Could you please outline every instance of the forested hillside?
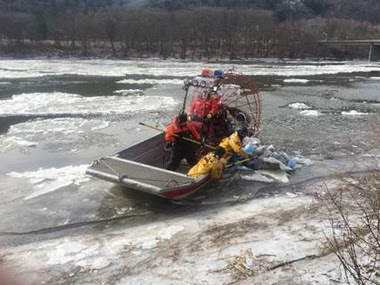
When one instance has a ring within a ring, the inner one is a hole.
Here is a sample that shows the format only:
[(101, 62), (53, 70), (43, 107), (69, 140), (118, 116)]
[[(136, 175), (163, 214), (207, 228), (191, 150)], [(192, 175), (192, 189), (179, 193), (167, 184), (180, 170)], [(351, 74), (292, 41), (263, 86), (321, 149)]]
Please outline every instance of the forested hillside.
[(170, 10), (184, 9), (194, 7), (212, 7), (239, 8), (251, 8), (268, 10), (272, 11), (279, 20), (292, 19), (308, 18), (317, 16), (353, 19), (361, 21), (368, 21), (374, 24), (379, 24), (380, 18), (380, 1), (374, 0), (287, 0), (149, 0), (149, 5), (152, 7)]
[(44, 54), (51, 55), (110, 56), (114, 57), (151, 56), (186, 58), (226, 58), (277, 57), (342, 57), (365, 56), (365, 52), (359, 48), (336, 50), (321, 45), (320, 40), (380, 38), (380, 1), (376, 0), (212, 0), (0, 0), (0, 29), (1, 47), (0, 51), (1, 55)]

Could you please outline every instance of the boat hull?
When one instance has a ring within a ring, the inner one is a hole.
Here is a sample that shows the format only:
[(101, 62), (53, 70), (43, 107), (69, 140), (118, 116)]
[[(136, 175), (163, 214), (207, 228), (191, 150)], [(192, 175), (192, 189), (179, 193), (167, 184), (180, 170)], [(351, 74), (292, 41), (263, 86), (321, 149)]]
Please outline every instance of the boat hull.
[(94, 161), (92, 165), (88, 168), (86, 172), (95, 177), (111, 182), (124, 185), (129, 188), (166, 198), (167, 199), (177, 200), (182, 199), (192, 194), (210, 182), (210, 177), (206, 176), (195, 178), (188, 177), (184, 174), (167, 170), (162, 168), (162, 157), (163, 134), (159, 134), (133, 145), (113, 155)]

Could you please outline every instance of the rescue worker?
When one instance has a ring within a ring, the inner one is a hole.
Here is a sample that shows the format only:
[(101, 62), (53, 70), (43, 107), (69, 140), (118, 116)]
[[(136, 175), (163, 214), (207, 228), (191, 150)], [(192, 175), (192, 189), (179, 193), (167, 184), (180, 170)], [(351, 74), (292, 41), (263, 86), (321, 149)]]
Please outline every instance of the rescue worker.
[[(215, 86), (209, 90), (206, 90), (204, 94), (195, 99), (191, 104), (189, 110), (189, 114), (193, 116), (193, 117), (197, 117), (201, 119), (207, 119), (209, 120), (218, 113), (218, 105), (221, 99), (221, 95), (216, 92), (219, 87)], [(201, 72), (202, 77), (209, 77), (224, 78), (224, 72), (220, 70), (214, 72), (209, 68), (205, 67)], [(215, 91), (213, 88), (216, 88)]]
[(219, 118), (218, 114), (220, 101), (221, 97), (219, 94), (211, 94), (211, 90), (205, 97), (200, 96), (194, 100), (192, 102), (189, 109), (190, 119), (195, 122), (200, 128), (202, 133), (207, 139), (214, 140), (215, 138), (215, 131), (214, 127), (215, 119)]
[(225, 151), (222, 147), (218, 146), (217, 146), (214, 152), (210, 152), (206, 155), (200, 159), (198, 163), (190, 169), (187, 175), (192, 177), (196, 177), (210, 174), (211, 179), (219, 179), (221, 176), (223, 171), (223, 167), (227, 164), (227, 161), (223, 158), (221, 157), (224, 155)]
[(230, 136), (223, 139), (219, 146), (223, 147), (225, 151), (224, 158), (229, 158), (232, 154), (236, 153), (236, 154), (241, 156), (244, 160), (250, 156), (245, 152), (243, 150), (242, 141), (249, 133), (247, 128), (245, 127), (244, 127), (240, 129), (231, 134)]
[(196, 153), (198, 148), (197, 144), (183, 139), (181, 138), (185, 137), (199, 141), (201, 139), (200, 135), (193, 124), (193, 122), (189, 121), (186, 113), (182, 113), (174, 118), (171, 124), (167, 127), (165, 137), (165, 150), (170, 151), (170, 156), (168, 164), (166, 169), (170, 170), (175, 171), (177, 170), (182, 159), (185, 158), (188, 164), (191, 166), (195, 165), (198, 161)]
[(220, 101), (221, 96), (216, 94), (212, 97), (211, 94), (207, 94), (206, 98), (201, 97), (201, 96), (192, 101), (192, 102), (189, 109), (189, 114), (191, 115), (194, 120), (212, 119), (212, 117), (216, 115), (218, 111), (218, 105)]

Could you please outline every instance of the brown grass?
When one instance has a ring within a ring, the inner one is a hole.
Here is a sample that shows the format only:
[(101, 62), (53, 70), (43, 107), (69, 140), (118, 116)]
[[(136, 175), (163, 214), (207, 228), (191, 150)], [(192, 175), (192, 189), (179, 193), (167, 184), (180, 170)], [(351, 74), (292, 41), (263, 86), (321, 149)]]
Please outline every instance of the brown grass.
[(321, 200), (328, 214), (331, 228), (331, 234), (325, 234), (326, 238), (326, 245), (322, 252), (325, 255), (332, 253), (336, 255), (344, 269), (347, 281), (352, 280), (357, 284), (380, 284), (380, 179), (380, 172), (376, 171), (365, 174), (358, 178), (345, 175), (336, 175), (338, 189), (333, 191), (326, 187), (326, 194)]

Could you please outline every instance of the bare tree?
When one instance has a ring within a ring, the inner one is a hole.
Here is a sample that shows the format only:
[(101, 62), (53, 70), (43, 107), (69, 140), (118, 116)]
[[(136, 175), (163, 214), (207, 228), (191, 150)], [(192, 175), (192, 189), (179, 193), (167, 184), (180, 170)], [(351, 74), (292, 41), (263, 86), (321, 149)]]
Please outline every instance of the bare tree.
[[(338, 15), (338, 7), (346, 18), (356, 9), (363, 11), (365, 2), (371, 13), (380, 12), (380, 2), (372, 0), (355, 1), (351, 0), (305, 0), (294, 1), (286, 0), (252, 0), (226, 1), (209, 0), (185, 1), (162, 0), (153, 1), (154, 6), (164, 9), (117, 7), (103, 1), (30, 1), (14, 0), (0, 7), (0, 37), (12, 45), (29, 43), (44, 40), (55, 40), (56, 46), (48, 46), (48, 41), (42, 42), (48, 48), (65, 49), (69, 52), (80, 52), (85, 55), (89, 55), (96, 50), (100, 54), (116, 56), (159, 56), (165, 58), (171, 56), (183, 58), (210, 57), (268, 57), (343, 56), (367, 56), (360, 48), (331, 49), (323, 48), (318, 44), (321, 39), (345, 39), (380, 38), (380, 31), (376, 25), (351, 19), (334, 18)], [(278, 21), (279, 11), (290, 11), (282, 21)], [(370, 19), (361, 12), (360, 20)], [(319, 13), (324, 17), (313, 17)]]

